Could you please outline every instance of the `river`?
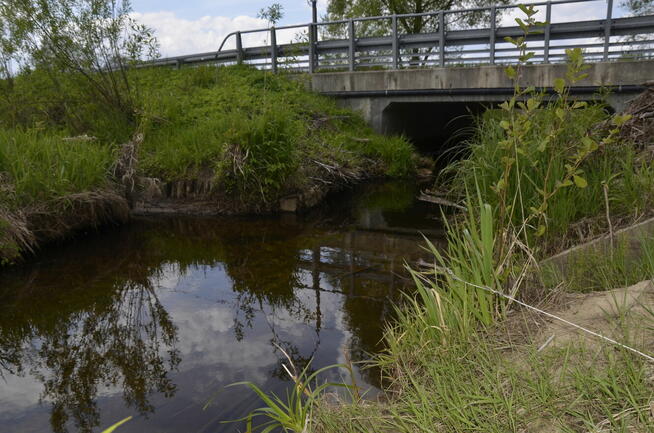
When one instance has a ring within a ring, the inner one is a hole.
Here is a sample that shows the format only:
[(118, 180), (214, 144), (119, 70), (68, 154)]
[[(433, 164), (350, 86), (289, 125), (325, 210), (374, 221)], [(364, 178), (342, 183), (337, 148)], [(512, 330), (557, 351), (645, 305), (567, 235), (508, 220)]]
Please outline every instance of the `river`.
[[(402, 292), (412, 288), (403, 266), (424, 256), (419, 231), (437, 240), (440, 236), (439, 210), (414, 199), (418, 187), (412, 183), (370, 183), (339, 194), (308, 214), (241, 218), (141, 217), (122, 227), (106, 228), (45, 249), (30, 262), (2, 270), (0, 277), (0, 429), (3, 433), (94, 432), (130, 415), (135, 417), (117, 433), (148, 432), (223, 432), (244, 430), (243, 425), (222, 422), (243, 416), (260, 405), (254, 394), (244, 387), (224, 388), (230, 383), (247, 380), (281, 395), (289, 383), (281, 364), (286, 361), (278, 347), (283, 348), (300, 368), (312, 359), (311, 369), (352, 360), (355, 364), (355, 381), (372, 398), (378, 390), (379, 372), (358, 365), (382, 349), (383, 328)], [(325, 379), (342, 380), (343, 371), (333, 370)]]

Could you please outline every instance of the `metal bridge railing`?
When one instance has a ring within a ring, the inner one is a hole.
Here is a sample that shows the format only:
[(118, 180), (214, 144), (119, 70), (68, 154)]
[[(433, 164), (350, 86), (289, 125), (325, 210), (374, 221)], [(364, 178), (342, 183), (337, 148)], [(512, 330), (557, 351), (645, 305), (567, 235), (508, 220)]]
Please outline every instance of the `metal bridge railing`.
[[(348, 70), (415, 68), (515, 63), (518, 58), (517, 48), (504, 41), (506, 37), (518, 37), (524, 35), (519, 26), (499, 26), (500, 19), (519, 7), (516, 5), (500, 6), (374, 17), (266, 28), (233, 32), (225, 37), (217, 52), (213, 52), (158, 59), (148, 64), (158, 66), (177, 66), (203, 64), (221, 65), (247, 63), (263, 69), (314, 72)], [(531, 63), (548, 63), (565, 61), (565, 48), (582, 47), (588, 61), (601, 61), (654, 58), (654, 15), (613, 18), (613, 0), (561, 0), (530, 3), (540, 10), (545, 25), (527, 38), (529, 49), (535, 53)], [(589, 11), (597, 12), (599, 6), (602, 18), (578, 21), (552, 22), (553, 12), (573, 3), (585, 3)], [(467, 28), (463, 23), (473, 17), (487, 23), (481, 28)], [(418, 33), (402, 32), (416, 21), (420, 20), (425, 31)], [(294, 32), (295, 41), (278, 44), (280, 34), (287, 35)], [(245, 38), (266, 42), (252, 47), (245, 47)]]

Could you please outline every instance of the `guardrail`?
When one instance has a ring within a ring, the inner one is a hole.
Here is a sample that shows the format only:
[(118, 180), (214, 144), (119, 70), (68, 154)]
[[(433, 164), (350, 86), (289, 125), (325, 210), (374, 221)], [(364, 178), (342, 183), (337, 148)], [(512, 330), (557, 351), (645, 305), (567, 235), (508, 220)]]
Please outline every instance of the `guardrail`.
[[(511, 63), (518, 60), (518, 52), (514, 46), (505, 41), (505, 37), (522, 37), (523, 31), (517, 26), (498, 26), (499, 20), (518, 5), (506, 5), (456, 10), (446, 10), (424, 13), (360, 18), (336, 21), (303, 24), (233, 32), (226, 36), (217, 52), (213, 52), (158, 59), (147, 64), (158, 66), (176, 66), (203, 64), (219, 65), (249, 63), (263, 69), (311, 72), (381, 68), (412, 68), (436, 66)], [(547, 63), (564, 61), (566, 48), (579, 47), (584, 49), (587, 61), (606, 61), (629, 58), (654, 58), (654, 15), (613, 18), (613, 0), (606, 0), (605, 15), (600, 19), (552, 23), (553, 10), (575, 3), (599, 3), (595, 0), (562, 0), (530, 3), (543, 11), (545, 24), (538, 33), (530, 34), (527, 39), (529, 50), (535, 53), (531, 63)], [(414, 34), (401, 31), (410, 26), (419, 19), (428, 31)], [(483, 28), (466, 28), (462, 23), (473, 16), (487, 23)], [(294, 30), (296, 42), (277, 44), (278, 35)], [(252, 36), (265, 41), (262, 46), (244, 47), (243, 39)], [(234, 48), (224, 49), (234, 39)], [(325, 39), (330, 35), (339, 35), (332, 39)]]

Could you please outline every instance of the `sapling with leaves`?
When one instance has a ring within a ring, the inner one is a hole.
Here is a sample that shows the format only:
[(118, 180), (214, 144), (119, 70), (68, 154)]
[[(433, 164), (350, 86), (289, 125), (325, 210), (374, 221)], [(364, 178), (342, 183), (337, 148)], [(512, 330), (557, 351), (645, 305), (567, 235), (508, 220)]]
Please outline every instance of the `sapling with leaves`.
[(267, 21), (269, 26), (273, 26), (277, 24), (284, 16), (284, 6), (278, 3), (274, 3), (269, 6), (265, 8), (260, 9), (257, 15), (257, 18), (264, 19)]
[[(514, 232), (528, 246), (532, 235), (539, 237), (545, 234), (548, 222), (547, 211), (551, 199), (562, 190), (569, 187), (586, 188), (588, 184), (584, 176), (583, 163), (601, 147), (615, 142), (620, 126), (627, 120), (628, 116), (614, 116), (612, 120), (613, 127), (605, 137), (600, 137), (588, 130), (584, 135), (569, 137), (568, 122), (572, 121), (574, 111), (588, 107), (585, 101), (570, 101), (570, 87), (587, 78), (587, 68), (580, 48), (566, 49), (567, 69), (565, 76), (554, 80), (554, 98), (546, 100), (544, 91), (536, 89), (532, 86), (521, 87), (522, 69), (536, 54), (528, 49), (527, 38), (546, 24), (535, 19), (537, 11), (533, 6), (519, 5), (526, 19), (516, 18), (516, 22), (524, 32), (523, 36), (516, 38), (507, 37), (506, 41), (514, 45), (520, 54), (518, 67), (508, 66), (505, 71), (514, 84), (514, 96), (499, 106), (505, 113), (500, 125), (506, 133), (498, 145), (503, 155), (501, 159), (503, 170), (502, 174), (492, 187), (498, 198), (498, 224), (501, 229)], [(533, 121), (537, 112), (546, 109), (555, 112), (554, 121), (544, 126)], [(528, 201), (523, 191), (526, 182), (538, 192), (537, 199)], [(526, 169), (540, 171), (540, 177), (529, 176)], [(562, 173), (558, 170), (562, 157), (564, 161)]]

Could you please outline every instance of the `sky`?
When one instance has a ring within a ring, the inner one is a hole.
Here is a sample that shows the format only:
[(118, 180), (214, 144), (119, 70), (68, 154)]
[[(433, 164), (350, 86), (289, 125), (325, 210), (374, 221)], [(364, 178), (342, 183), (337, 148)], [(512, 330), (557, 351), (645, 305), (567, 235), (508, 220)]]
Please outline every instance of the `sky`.
[[(155, 30), (160, 43), (162, 56), (166, 57), (178, 55), (216, 51), (227, 34), (234, 31), (268, 27), (267, 22), (257, 18), (257, 12), (275, 1), (283, 5), (285, 16), (278, 25), (285, 25), (309, 22), (311, 18), (311, 8), (307, 0), (132, 0), (134, 15), (137, 19)], [(606, 0), (599, 0), (582, 3), (559, 5), (553, 8), (552, 22), (582, 20), (602, 18), (605, 13)], [(266, 35), (262, 33), (244, 38), (245, 46), (257, 45), (265, 41)], [(277, 37), (280, 44), (293, 38), (294, 32), (287, 32)], [(319, 17), (325, 13), (328, 0), (319, 0)], [(614, 17), (618, 17), (623, 13), (620, 7), (614, 9)], [(504, 17), (503, 24), (512, 23), (513, 17)], [(227, 43), (226, 48), (233, 48), (233, 38)]]
[[(132, 0), (134, 15), (137, 19), (155, 29), (161, 48), (161, 53), (164, 57), (176, 55), (216, 51), (225, 35), (233, 31), (268, 27), (268, 23), (264, 20), (256, 18), (259, 10), (275, 2), (283, 4), (285, 16), (278, 25), (303, 23), (311, 21), (311, 8), (307, 0)], [(318, 0), (319, 15), (323, 15), (326, 10), (327, 0)], [(254, 43), (255, 39), (251, 38), (244, 43)], [(293, 36), (289, 33), (288, 38)]]

